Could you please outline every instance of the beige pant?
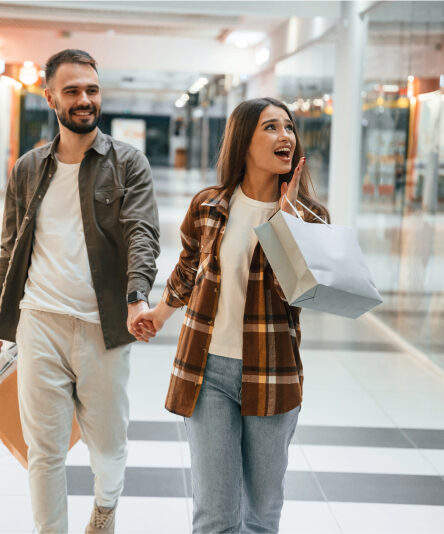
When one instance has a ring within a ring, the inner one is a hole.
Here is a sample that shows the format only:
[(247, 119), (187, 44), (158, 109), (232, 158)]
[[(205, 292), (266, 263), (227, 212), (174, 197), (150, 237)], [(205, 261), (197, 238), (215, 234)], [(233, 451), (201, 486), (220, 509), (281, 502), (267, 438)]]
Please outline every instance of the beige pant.
[(75, 407), (83, 441), (88, 445), (92, 470), (95, 476), (95, 498), (98, 506), (114, 506), (122, 490), (127, 452), (127, 428), (129, 420), (129, 407), (127, 391), (130, 345), (106, 350), (100, 325), (89, 323), (69, 316), (24, 309), (21, 314), (17, 332), (18, 352), (18, 385), (21, 419), (24, 437), (28, 446), (29, 478), (31, 497), (35, 523), (39, 534), (64, 534), (68, 532), (67, 515), (67, 496), (65, 462), (70, 438), (73, 413)]

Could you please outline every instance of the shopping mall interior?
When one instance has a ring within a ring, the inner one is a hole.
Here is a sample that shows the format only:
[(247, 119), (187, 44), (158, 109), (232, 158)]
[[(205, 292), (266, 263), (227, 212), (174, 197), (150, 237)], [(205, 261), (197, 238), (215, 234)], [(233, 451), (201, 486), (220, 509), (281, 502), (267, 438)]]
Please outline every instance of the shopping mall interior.
[[(157, 263), (159, 271), (149, 300), (157, 303), (181, 249), (179, 227), (194, 193), (217, 182), (216, 160), (228, 115), (244, 99), (268, 96), (283, 100), (295, 117), (317, 197), (329, 207), (333, 223), (353, 226), (383, 303), (356, 320), (303, 308), (301, 353), (305, 374), (303, 407), (290, 449), (280, 532), (290, 534), (444, 534), (444, 2), (434, 1), (66, 1), (0, 1), (0, 202), (2, 206), (8, 177), (18, 157), (52, 139), (58, 131), (57, 118), (44, 99), (44, 64), (52, 54), (68, 47), (86, 50), (97, 60), (103, 102), (100, 130), (141, 149), (151, 164), (159, 209), (161, 253)], [(192, 503), (189, 451), (182, 418), (165, 410), (164, 403), (184, 310), (177, 313), (150, 344), (135, 343), (131, 353), (129, 451), (124, 490), (119, 505), (116, 530), (120, 534), (191, 534)], [(26, 471), (0, 440), (0, 534), (33, 533), (34, 529)], [(70, 534), (84, 532), (93, 499), (93, 480), (87, 448), (80, 440), (67, 454), (67, 473)]]

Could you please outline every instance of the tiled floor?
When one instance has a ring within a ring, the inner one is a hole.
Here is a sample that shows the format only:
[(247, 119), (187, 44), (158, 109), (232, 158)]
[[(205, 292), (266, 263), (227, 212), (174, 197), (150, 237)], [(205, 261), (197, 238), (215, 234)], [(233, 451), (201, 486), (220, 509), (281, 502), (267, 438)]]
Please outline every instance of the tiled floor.
[[(286, 497), (281, 523), (281, 534), (444, 534), (444, 380), (403, 353), (364, 319), (354, 321), (303, 311), (302, 328), (302, 355), (305, 373), (304, 400), (297, 431), (290, 449), (289, 468), (286, 481)], [(132, 351), (132, 371), (129, 388), (131, 404), (130, 444), (125, 489), (119, 505), (117, 524), (117, 534), (183, 534), (191, 532), (190, 460), (182, 420), (164, 410), (163, 406), (180, 323), (183, 313), (178, 311), (151, 345), (135, 344)], [(153, 303), (159, 299), (165, 280), (177, 258), (179, 242), (177, 229), (190, 198), (183, 194), (186, 190), (197, 190), (205, 185), (199, 174), (178, 173), (175, 182), (167, 175), (160, 174), (158, 184), (162, 238), (159, 276), (152, 294)], [(33, 527), (26, 472), (0, 444), (0, 534), (32, 533)], [(92, 504), (92, 480), (86, 447), (80, 441), (68, 454), (69, 517), (71, 534), (84, 532)]]

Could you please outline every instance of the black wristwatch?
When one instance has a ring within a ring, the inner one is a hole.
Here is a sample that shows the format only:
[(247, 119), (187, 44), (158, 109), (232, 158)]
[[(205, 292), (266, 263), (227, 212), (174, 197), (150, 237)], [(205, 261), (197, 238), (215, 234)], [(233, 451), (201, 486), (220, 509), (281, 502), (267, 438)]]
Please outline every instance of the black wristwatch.
[(134, 303), (139, 301), (143, 301), (148, 302), (146, 295), (139, 291), (134, 291), (132, 292), (127, 294), (127, 303), (129, 304)]

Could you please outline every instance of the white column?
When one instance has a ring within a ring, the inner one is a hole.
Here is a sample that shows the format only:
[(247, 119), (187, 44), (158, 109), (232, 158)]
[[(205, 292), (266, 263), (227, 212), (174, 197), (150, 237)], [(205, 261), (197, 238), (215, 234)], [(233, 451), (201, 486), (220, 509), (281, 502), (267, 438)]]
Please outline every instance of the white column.
[(359, 201), (359, 192), (361, 180), (361, 124), (362, 108), (361, 93), (365, 47), (367, 36), (367, 17), (359, 14), (362, 7), (361, 2), (349, 1), (343, 1), (341, 7), (342, 14), (337, 33), (337, 41), (333, 101), (334, 110), (332, 124), (329, 178), (329, 208), (333, 223), (338, 224), (344, 224), (355, 227)]

